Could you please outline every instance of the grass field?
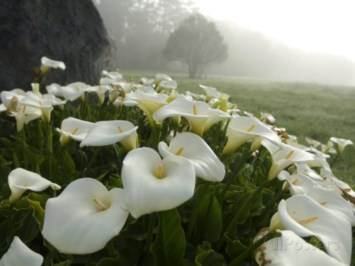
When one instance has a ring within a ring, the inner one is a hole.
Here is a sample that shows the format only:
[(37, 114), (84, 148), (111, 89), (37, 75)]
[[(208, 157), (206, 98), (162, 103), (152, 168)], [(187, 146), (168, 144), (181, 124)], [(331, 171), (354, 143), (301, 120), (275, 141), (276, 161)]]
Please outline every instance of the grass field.
[[(189, 79), (179, 75), (172, 75), (170, 76), (178, 82), (178, 91), (184, 91), (188, 90), (197, 93), (204, 93), (199, 84), (214, 87), (221, 91), (230, 95), (232, 102), (236, 103), (239, 109), (253, 113), (257, 116), (262, 112), (267, 112), (272, 114), (276, 119), (277, 126), (286, 128), (289, 134), (296, 135), (301, 144), (306, 144), (304, 137), (309, 137), (317, 140), (326, 143), (331, 136), (335, 137), (349, 139), (355, 143), (355, 87), (335, 86), (312, 83), (290, 82), (275, 82), (263, 80), (230, 78), (226, 77), (214, 77), (202, 79)], [(332, 168), (335, 175), (339, 178), (346, 181), (355, 188), (355, 146), (348, 146), (345, 150), (341, 159)], [(129, 80), (139, 80), (141, 76), (151, 77), (155, 76), (150, 72), (127, 72), (122, 74)]]
[[(262, 112), (268, 112), (274, 115), (277, 125), (286, 128), (290, 134), (295, 135), (299, 137), (299, 142), (305, 144), (304, 137), (310, 137), (325, 143), (332, 136), (349, 139), (355, 143), (355, 88), (349, 87), (334, 86), (306, 83), (293, 83), (262, 81), (213, 78), (200, 80), (191, 80), (177, 77), (179, 90), (188, 90), (203, 93), (202, 89), (199, 88), (199, 84), (215, 87), (231, 96), (231, 101), (236, 103), (239, 109), (253, 113), (257, 116)], [(349, 145), (343, 154), (343, 158), (332, 167), (336, 176), (348, 182), (353, 186), (355, 185), (355, 148)]]

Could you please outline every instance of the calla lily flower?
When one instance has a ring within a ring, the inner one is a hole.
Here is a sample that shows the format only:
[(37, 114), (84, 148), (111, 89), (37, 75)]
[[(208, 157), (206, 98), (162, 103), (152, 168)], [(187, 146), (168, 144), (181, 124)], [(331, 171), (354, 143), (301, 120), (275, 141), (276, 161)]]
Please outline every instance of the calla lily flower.
[(33, 251), (26, 246), (21, 240), (18, 236), (15, 236), (8, 250), (2, 257), (0, 260), (0, 265), (5, 266), (17, 266), (23, 265), (38, 266), (42, 265), (43, 259), (43, 257), (39, 254)]
[(37, 108), (36, 108), (19, 103), (20, 100), (19, 100), (18, 96), (14, 96), (11, 100), (7, 107), (7, 110), (10, 115), (15, 117), (16, 121), (16, 127), (18, 132), (19, 132), (23, 129), (24, 125), (42, 116), (42, 111)]
[(151, 117), (154, 112), (166, 104), (167, 102), (168, 95), (160, 93), (157, 93), (154, 89), (149, 86), (147, 86), (145, 91), (143, 91), (143, 87), (134, 91), (132, 91), (126, 95), (124, 105), (126, 101), (127, 102), (136, 102), (136, 103), (140, 109), (142, 109), (147, 116)]
[(267, 139), (263, 139), (261, 143), (270, 153), (272, 157), (273, 162), (271, 167), (269, 171), (268, 178), (271, 179), (275, 178), (280, 172), (282, 170), (294, 163), (302, 162), (306, 162), (314, 160), (315, 156), (312, 154), (302, 150), (286, 144), (280, 143), (276, 145)]
[(16, 201), (28, 190), (39, 192), (44, 190), (50, 187), (55, 190), (59, 190), (61, 187), (57, 184), (53, 183), (36, 173), (26, 170), (22, 168), (16, 168), (10, 172), (8, 178), (8, 182), (11, 192), (9, 200), (12, 203)]
[(324, 207), (334, 211), (338, 213), (337, 215), (342, 215), (353, 225), (351, 226), (355, 226), (355, 217), (352, 203), (346, 200), (338, 193), (335, 190), (331, 189), (327, 189), (319, 186), (315, 186), (307, 192), (307, 195), (320, 204)]
[(289, 175), (287, 171), (283, 171), (279, 174), (278, 178), (282, 172), (284, 176), (288, 174), (288, 177), (286, 177), (287, 185), (289, 189), (291, 195), (306, 194), (316, 185), (316, 182), (306, 175), (302, 174), (297, 174)]
[(277, 121), (276, 120), (272, 114), (264, 112), (261, 112), (260, 119), (263, 122), (267, 124), (273, 124)]
[(260, 140), (259, 144), (262, 138), (268, 139), (271, 142), (277, 144), (281, 142), (281, 141), (277, 134), (273, 131), (266, 125), (259, 120), (258, 119), (244, 116), (238, 116), (232, 118), (228, 126), (227, 130), (227, 134), (228, 140), (226, 145), (222, 153), (232, 153), (244, 143), (249, 140), (256, 138)]
[(49, 199), (46, 204), (44, 222), (42, 234), (45, 239), (61, 253), (70, 254), (87, 254), (95, 252), (105, 247), (106, 243), (118, 234), (124, 225), (128, 216), (128, 212), (122, 207), (123, 197), (123, 190), (119, 188), (115, 188), (108, 191), (104, 185), (95, 179), (89, 178), (80, 178), (69, 184), (65, 189), (58, 197)]
[(74, 101), (79, 98), (84, 96), (84, 94), (86, 91), (90, 86), (84, 83), (80, 82), (74, 82), (62, 87), (61, 88), (61, 92), (63, 96), (66, 100)]
[(136, 131), (138, 127), (133, 125), (131, 122), (122, 120), (115, 120), (111, 121), (102, 121), (94, 123), (87, 135), (81, 142), (80, 147), (87, 146), (102, 146), (111, 145), (120, 142), (128, 151), (137, 147), (137, 140), (138, 136)]
[(340, 155), (341, 154), (342, 154), (346, 146), (351, 145), (353, 145), (353, 142), (351, 140), (339, 138), (333, 137), (331, 137), (330, 140), (332, 142), (336, 144), (337, 144), (337, 149)]
[(162, 160), (157, 152), (150, 148), (138, 148), (129, 152), (124, 159), (122, 169), (122, 180), (125, 192), (125, 205), (133, 217), (137, 218), (145, 214), (173, 209), (188, 200), (193, 196), (195, 185), (195, 172), (191, 163), (183, 157), (167, 157)]
[(298, 266), (296, 265), (309, 266), (319, 265), (326, 266), (335, 266), (333, 265), (345, 266), (346, 264), (335, 259), (323, 251), (308, 243), (292, 231), (288, 230), (280, 231), (281, 235), (280, 237), (274, 238), (266, 242), (261, 246), (257, 250), (255, 258), (257, 263), (261, 266), (265, 265), (272, 266)]
[(86, 91), (87, 92), (92, 92), (96, 93), (97, 96), (100, 104), (103, 104), (105, 100), (105, 96), (107, 92), (111, 90), (111, 87), (107, 85), (102, 85), (98, 86), (92, 86), (87, 88)]
[(89, 131), (92, 127), (94, 123), (86, 121), (71, 117), (64, 119), (61, 124), (61, 129), (57, 128), (56, 130), (60, 133), (60, 141), (62, 145), (66, 143), (71, 139), (73, 139), (77, 141), (82, 141), (87, 135)]
[(58, 68), (64, 70), (66, 69), (66, 67), (64, 63), (60, 61), (50, 59), (46, 57), (42, 57), (41, 60), (41, 69), (44, 68)]
[(275, 214), (271, 222), (270, 229), (276, 229), (281, 226), (296, 233), (300, 237), (316, 236), (323, 244), (328, 254), (340, 261), (340, 262), (350, 265), (352, 246), (352, 228), (350, 223), (346, 217), (337, 215), (338, 213), (326, 208), (311, 198), (305, 195), (297, 195), (285, 200), (281, 200), (278, 207), (278, 213)]
[(55, 105), (61, 105), (65, 104), (65, 101), (59, 99), (54, 96), (55, 95), (49, 94), (45, 94), (35, 93), (30, 91), (26, 93), (26, 95), (20, 101), (21, 104), (29, 106), (40, 109), (43, 115), (42, 116), (44, 120), (45, 121), (49, 122), (50, 120), (50, 114), (53, 109), (54, 104)]
[(1, 91), (0, 95), (1, 101), (7, 108), (12, 101), (14, 96), (15, 97), (16, 96), (17, 101), (19, 101), (24, 97), (25, 97), (26, 92), (24, 90), (20, 89), (14, 89), (10, 91)]
[(199, 135), (202, 135), (204, 131), (208, 130), (211, 126), (218, 122), (229, 118), (228, 114), (220, 110), (216, 109), (212, 109), (207, 103), (200, 101), (194, 101), (186, 99), (184, 96), (180, 96), (170, 103), (164, 106), (154, 113), (153, 116), (154, 120), (160, 122), (169, 117), (174, 117), (181, 116), (186, 118), (190, 124), (193, 132)]
[(169, 146), (164, 142), (160, 142), (158, 146), (159, 151), (163, 158), (171, 156), (181, 156), (189, 160), (192, 164), (195, 170), (197, 176), (205, 180), (214, 182), (218, 182), (222, 181), (225, 175), (225, 169), (224, 165), (215, 154), (205, 141), (199, 136), (195, 134), (188, 132), (183, 132), (174, 137), (171, 141)]
[(103, 69), (102, 74), (103, 76), (108, 78), (117, 82), (121, 82), (123, 79), (123, 77), (119, 72), (115, 71), (110, 71), (112, 72), (104, 70)]

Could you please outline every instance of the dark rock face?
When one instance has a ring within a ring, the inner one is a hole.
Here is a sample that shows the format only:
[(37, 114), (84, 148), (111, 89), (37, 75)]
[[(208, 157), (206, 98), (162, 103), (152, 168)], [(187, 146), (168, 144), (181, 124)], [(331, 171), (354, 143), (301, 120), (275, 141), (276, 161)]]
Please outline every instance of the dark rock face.
[(0, 7), (0, 90), (9, 90), (14, 88), (31, 89), (30, 84), (33, 80), (33, 69), (40, 66), (40, 60), (43, 55), (52, 59), (62, 61), (66, 64), (66, 71), (51, 70), (46, 78), (46, 84), (53, 82), (63, 84), (75, 81), (81, 81), (92, 84), (97, 82), (101, 70), (107, 60), (110, 44), (103, 22), (95, 6), (91, 0), (14, 0), (1, 0)]

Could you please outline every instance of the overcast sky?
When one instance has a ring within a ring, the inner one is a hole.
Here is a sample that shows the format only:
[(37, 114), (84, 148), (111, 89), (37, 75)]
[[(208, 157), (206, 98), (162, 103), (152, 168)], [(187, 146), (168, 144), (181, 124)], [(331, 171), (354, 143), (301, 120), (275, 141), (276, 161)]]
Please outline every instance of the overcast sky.
[(299, 48), (309, 51), (323, 52), (341, 55), (351, 60), (355, 61), (355, 0), (194, 0), (200, 8), (201, 12), (214, 18), (232, 21), (239, 25), (250, 29), (259, 31), (292, 47)]

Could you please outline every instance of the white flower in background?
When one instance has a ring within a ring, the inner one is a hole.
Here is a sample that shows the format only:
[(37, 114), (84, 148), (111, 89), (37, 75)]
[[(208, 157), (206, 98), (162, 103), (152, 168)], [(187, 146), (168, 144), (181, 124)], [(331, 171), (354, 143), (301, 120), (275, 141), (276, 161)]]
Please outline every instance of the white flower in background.
[(119, 72), (115, 71), (109, 71), (103, 70), (102, 72), (102, 76), (110, 79), (116, 82), (121, 82), (123, 81), (123, 77)]
[(64, 97), (61, 90), (61, 85), (60, 85), (56, 83), (52, 83), (52, 84), (46, 86), (46, 90), (48, 94), (55, 95), (53, 96), (64, 98)]
[(91, 86), (81, 82), (74, 82), (62, 87), (61, 88), (61, 93), (66, 100), (74, 101), (79, 98), (82, 98), (84, 95), (86, 91), (86, 90)]
[(1, 91), (0, 96), (2, 104), (6, 106), (4, 107), (8, 107), (9, 105), (12, 101), (15, 96), (18, 101), (19, 101), (24, 97), (25, 97), (26, 92), (24, 90), (20, 89), (14, 89), (10, 91)]
[(4, 104), (0, 104), (0, 112), (3, 112), (7, 110), (7, 108)]
[(281, 179), (280, 177), (285, 180), (287, 181), (287, 186), (289, 190), (291, 195), (306, 194), (316, 185), (316, 182), (307, 176), (303, 174), (295, 174), (291, 175), (286, 171), (281, 171), (281, 172), (278, 176), (279, 179)]
[(52, 109), (53, 111), (53, 106), (57, 105), (61, 105), (65, 104), (66, 101), (64, 101), (58, 98), (51, 94), (45, 94), (35, 93), (30, 91), (25, 93), (27, 94), (20, 100), (20, 104), (21, 104), (37, 108), (42, 111), (42, 116), (44, 121), (49, 122), (50, 120), (50, 116)]
[(105, 100), (105, 94), (111, 90), (111, 86), (107, 85), (101, 85), (99, 86), (91, 86), (86, 89), (86, 92), (92, 92), (96, 93), (97, 96), (100, 104), (103, 104)]
[(154, 79), (146, 78), (147, 77), (143, 77), (140, 79), (140, 83), (144, 85), (148, 85), (153, 86), (154, 84)]
[(20, 266), (24, 265), (31, 266), (38, 266), (42, 265), (43, 259), (43, 257), (39, 254), (33, 251), (26, 246), (21, 240), (18, 236), (15, 236), (8, 250), (2, 257), (0, 260), (0, 265), (3, 266)]
[(321, 184), (322, 187), (335, 190), (336, 191), (341, 195), (343, 195), (345, 198), (352, 199), (352, 202), (355, 203), (355, 192), (350, 185), (340, 180), (336, 177), (332, 175), (327, 175), (329, 176), (324, 176), (324, 180)]
[(228, 114), (220, 110), (216, 109), (212, 109), (207, 103), (200, 101), (194, 101), (186, 99), (184, 96), (180, 96), (170, 103), (164, 106), (154, 113), (153, 116), (154, 120), (160, 122), (169, 117), (174, 117), (181, 116), (186, 118), (190, 124), (193, 132), (199, 135), (202, 135), (204, 131), (208, 130), (211, 126), (220, 121), (225, 120), (229, 118)]
[(138, 136), (136, 131), (138, 127), (128, 121), (120, 120), (113, 120), (111, 121), (103, 121), (97, 122), (93, 124), (85, 138), (81, 142), (80, 147), (87, 146), (102, 146), (111, 145), (120, 142), (128, 151), (137, 147), (137, 142)]
[(189, 160), (192, 164), (195, 170), (197, 176), (205, 180), (215, 182), (219, 182), (223, 180), (225, 175), (225, 166), (219, 159), (205, 141), (199, 136), (195, 134), (188, 132), (184, 132), (179, 134), (171, 140), (169, 146), (164, 142), (160, 142), (158, 146), (159, 151), (163, 158), (171, 156), (181, 156)]
[(173, 209), (191, 198), (193, 195), (195, 187), (195, 172), (191, 163), (186, 159), (182, 157), (169, 157), (162, 160), (157, 152), (150, 148), (138, 148), (129, 152), (124, 159), (123, 163), (121, 176), (125, 192), (125, 205), (133, 217), (137, 218), (145, 214)]
[(50, 59), (46, 57), (42, 57), (41, 60), (41, 68), (42, 72), (47, 72), (49, 68), (53, 68), (56, 69), (58, 68), (64, 70), (66, 69), (66, 67), (64, 63), (60, 61)]
[(166, 104), (167, 102), (168, 95), (160, 93), (157, 93), (153, 88), (149, 86), (145, 86), (138, 89), (127, 94), (123, 103), (130, 106), (131, 105), (136, 105), (149, 117), (151, 117), (154, 112)]
[(322, 143), (314, 139), (307, 137), (305, 137), (306, 142), (310, 145), (315, 148), (320, 148), (322, 144)]
[(244, 116), (236, 116), (238, 117), (233, 117), (228, 125), (227, 132), (227, 136), (228, 140), (226, 145), (224, 148), (223, 153), (232, 153), (248, 140), (252, 140), (256, 139), (257, 143), (255, 143), (257, 149), (258, 144), (260, 145), (261, 139), (267, 139), (271, 142), (276, 144), (281, 142), (279, 136), (266, 125), (259, 120), (258, 119)]
[(108, 191), (104, 185), (95, 179), (89, 178), (81, 178), (71, 182), (58, 197), (49, 199), (46, 204), (44, 222), (42, 234), (45, 239), (61, 253), (70, 254), (87, 254), (95, 252), (105, 247), (109, 240), (118, 235), (125, 223), (129, 213), (124, 209), (122, 204), (124, 191), (119, 188), (114, 188)]
[(331, 136), (330, 141), (337, 145), (337, 150), (339, 154), (342, 154), (346, 146), (351, 145), (353, 145), (353, 142), (351, 140), (339, 138), (333, 137), (332, 138)]
[(266, 242), (256, 250), (255, 261), (261, 266), (267, 265), (268, 266), (312, 266), (316, 265), (323, 266), (343, 266), (348, 265), (333, 258), (323, 251), (310, 244), (293, 232), (289, 230), (282, 231), (279, 231), (282, 235)]
[(280, 143), (276, 145), (267, 139), (263, 139), (261, 143), (270, 153), (272, 157), (273, 162), (271, 167), (269, 171), (268, 178), (271, 179), (275, 178), (280, 172), (282, 170), (294, 163), (306, 162), (314, 160), (315, 156), (312, 154), (302, 150), (286, 144)]
[(44, 190), (50, 187), (55, 190), (59, 190), (61, 187), (57, 184), (53, 183), (36, 173), (26, 170), (22, 168), (16, 168), (10, 172), (8, 178), (8, 182), (11, 192), (11, 194), (8, 201), (12, 203), (20, 199), (21, 196), (28, 190), (39, 192)]
[(299, 236), (304, 237), (315, 236), (322, 242), (329, 255), (348, 265), (350, 264), (352, 247), (352, 227), (347, 218), (343, 215), (338, 215), (338, 213), (326, 208), (308, 196), (304, 195), (297, 195), (285, 200), (281, 200), (278, 207), (278, 211), (271, 220), (270, 229), (284, 229), (291, 230)]
[(156, 83), (155, 87), (157, 91), (160, 91), (162, 89), (169, 90), (167, 91), (174, 90), (177, 88), (177, 84), (175, 80), (174, 80), (166, 74), (158, 73), (155, 77), (155, 83)]
[(82, 141), (87, 135), (89, 131), (92, 127), (94, 123), (86, 121), (71, 117), (67, 117), (69, 118), (64, 119), (61, 124), (61, 128), (56, 128), (56, 129), (60, 134), (60, 140), (61, 144), (65, 144), (66, 143), (71, 139), (73, 139), (77, 141)]
[(261, 112), (260, 120), (264, 123), (269, 124), (273, 124), (277, 121), (276, 120), (272, 114), (264, 112)]
[(316, 201), (324, 207), (329, 209), (337, 213), (336, 215), (339, 216), (339, 215), (343, 216), (355, 227), (355, 217), (354, 213), (353, 204), (348, 201), (333, 189), (328, 189), (321, 187), (317, 185), (311, 188), (306, 194), (311, 198)]
[(15, 117), (16, 121), (16, 127), (18, 132), (19, 132), (23, 129), (24, 125), (42, 116), (42, 112), (40, 109), (22, 104), (19, 102), (22, 97), (22, 95), (19, 99), (17, 96), (13, 96), (11, 100), (7, 107), (7, 111), (10, 115)]
[(323, 178), (314, 170), (306, 163), (295, 163), (296, 169), (297, 174), (300, 174), (308, 176), (310, 178), (315, 181), (323, 181)]

